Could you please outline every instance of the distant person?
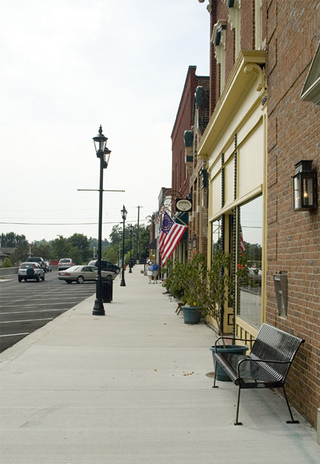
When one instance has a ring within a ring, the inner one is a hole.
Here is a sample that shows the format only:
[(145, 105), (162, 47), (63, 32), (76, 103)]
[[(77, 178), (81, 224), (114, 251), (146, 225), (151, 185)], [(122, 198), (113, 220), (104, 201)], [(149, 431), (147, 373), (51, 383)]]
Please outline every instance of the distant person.
[(158, 279), (159, 265), (156, 263), (154, 263), (153, 266), (152, 274), (153, 278), (153, 283), (157, 283)]
[(149, 279), (149, 282), (147, 283), (151, 284), (153, 272), (153, 265), (151, 261), (148, 265), (147, 270), (147, 275)]

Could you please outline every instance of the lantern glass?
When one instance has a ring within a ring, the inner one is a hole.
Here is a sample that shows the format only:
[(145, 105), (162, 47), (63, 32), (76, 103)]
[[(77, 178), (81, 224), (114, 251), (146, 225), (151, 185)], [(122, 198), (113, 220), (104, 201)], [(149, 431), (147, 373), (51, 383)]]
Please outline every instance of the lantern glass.
[(121, 210), (122, 218), (124, 221), (126, 220), (127, 216), (127, 211), (124, 205), (123, 204), (123, 209)]
[(102, 127), (100, 124), (98, 136), (93, 137), (93, 138), (95, 149), (97, 156), (101, 156), (105, 151), (106, 145), (108, 139), (106, 138), (102, 132)]
[(317, 207), (317, 196), (316, 192), (317, 186), (317, 173), (314, 171), (301, 169), (301, 163), (297, 170), (297, 164), (296, 167), (296, 173), (293, 177), (293, 190), (294, 210), (309, 210), (313, 209)]

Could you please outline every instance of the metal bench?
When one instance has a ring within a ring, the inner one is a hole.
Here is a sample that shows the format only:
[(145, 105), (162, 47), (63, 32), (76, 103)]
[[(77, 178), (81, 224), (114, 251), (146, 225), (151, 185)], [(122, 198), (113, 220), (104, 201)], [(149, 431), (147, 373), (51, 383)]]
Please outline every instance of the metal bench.
[[(300, 346), (304, 340), (283, 331), (268, 324), (264, 323), (261, 327), (256, 338), (253, 343), (251, 351), (249, 355), (237, 354), (218, 352), (217, 348), (227, 339), (231, 339), (231, 337), (220, 337), (216, 340), (213, 355), (215, 363), (215, 370), (213, 388), (216, 388), (216, 362), (220, 365), (235, 385), (239, 387), (238, 396), (235, 425), (243, 425), (238, 421), (241, 389), (258, 388), (282, 388), (290, 414), (291, 420), (286, 423), (299, 423), (299, 421), (294, 420), (287, 396), (284, 386), (287, 375), (294, 358)], [(247, 339), (238, 339), (245, 342), (252, 341)]]

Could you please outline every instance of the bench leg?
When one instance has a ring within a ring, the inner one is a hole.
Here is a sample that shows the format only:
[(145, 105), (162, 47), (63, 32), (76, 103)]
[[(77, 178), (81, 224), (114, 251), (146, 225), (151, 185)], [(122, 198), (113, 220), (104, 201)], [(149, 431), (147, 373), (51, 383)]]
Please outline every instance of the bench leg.
[(299, 421), (298, 420), (294, 420), (291, 409), (289, 403), (288, 398), (286, 394), (284, 386), (283, 387), (283, 391), (286, 401), (290, 415), (291, 419), (290, 421), (286, 421), (287, 424), (291, 423), (296, 424), (294, 423), (299, 423)]
[(236, 417), (236, 422), (235, 420), (234, 425), (243, 425), (241, 424), (243, 423), (238, 421), (239, 412), (240, 400), (241, 388), (239, 385), (238, 396), (237, 406)]

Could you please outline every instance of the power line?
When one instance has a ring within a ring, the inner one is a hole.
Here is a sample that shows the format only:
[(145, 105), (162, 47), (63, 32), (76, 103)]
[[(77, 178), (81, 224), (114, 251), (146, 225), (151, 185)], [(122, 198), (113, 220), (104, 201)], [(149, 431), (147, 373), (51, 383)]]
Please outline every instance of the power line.
[[(0, 224), (8, 225), (12, 225), (37, 226), (65, 226), (86, 225), (96, 225), (99, 223), (97, 222), (93, 222), (73, 223), (38, 223), (18, 222), (8, 222), (0, 221)], [(111, 222), (103, 222), (103, 224), (119, 224), (122, 222), (120, 221), (115, 221)], [(143, 222), (147, 222), (144, 220), (140, 221)]]
[[(0, 221), (0, 224), (13, 225), (18, 225), (43, 226), (52, 226), (56, 225), (58, 226), (62, 226), (67, 225), (65, 226), (82, 225), (96, 225), (99, 223), (95, 222), (73, 223), (36, 223), (16, 222), (4, 222)], [(114, 222), (103, 222), (103, 224), (117, 224), (121, 222), (122, 221), (118, 221)]]

